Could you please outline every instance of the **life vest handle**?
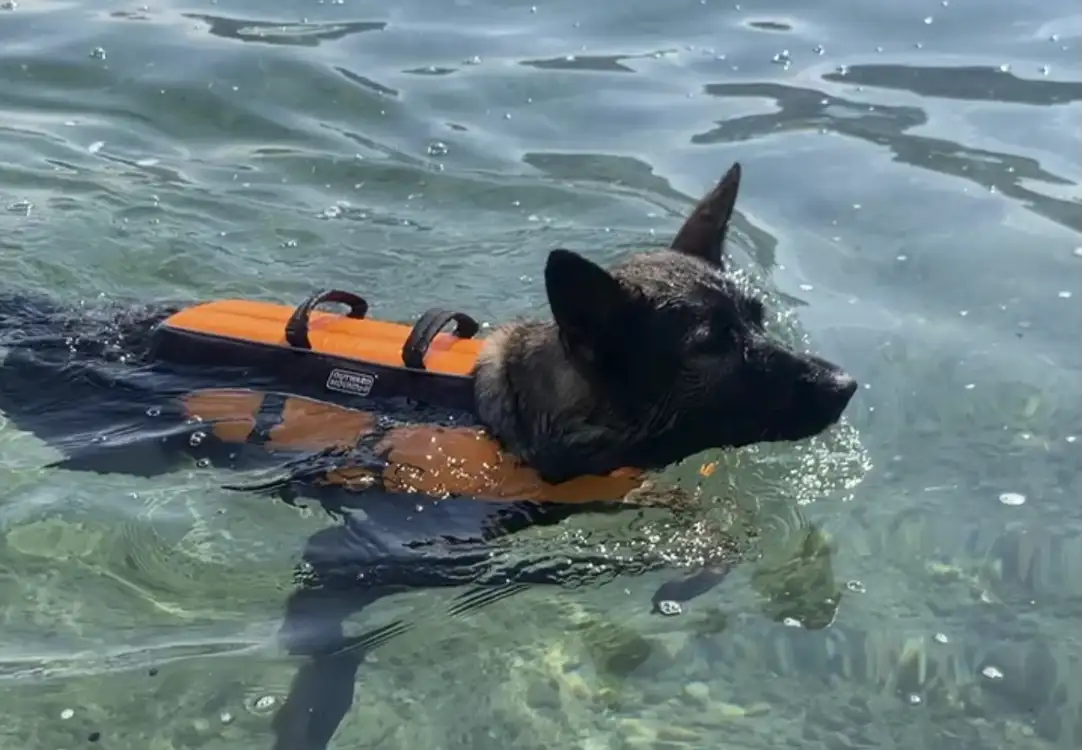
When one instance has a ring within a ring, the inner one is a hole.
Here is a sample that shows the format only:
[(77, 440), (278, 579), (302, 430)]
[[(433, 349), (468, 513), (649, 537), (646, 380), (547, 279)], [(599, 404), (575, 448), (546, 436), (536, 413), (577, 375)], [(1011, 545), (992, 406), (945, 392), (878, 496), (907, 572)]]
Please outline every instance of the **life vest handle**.
[(336, 303), (348, 305), (350, 309), (346, 317), (357, 319), (362, 319), (366, 316), (368, 309), (368, 302), (361, 297), (350, 292), (334, 289), (325, 289), (316, 292), (311, 295), (295, 309), (285, 327), (285, 337), (288, 344), (294, 348), (305, 349), (311, 349), (311, 345), (308, 335), (310, 313), (318, 306), (327, 303)]
[(480, 329), (478, 322), (467, 314), (433, 307), (422, 314), (412, 329), (403, 347), (402, 354), (403, 362), (408, 368), (426, 370), (424, 358), (433, 340), (448, 323), (455, 322), (454, 335), (460, 338), (469, 339), (476, 335)]

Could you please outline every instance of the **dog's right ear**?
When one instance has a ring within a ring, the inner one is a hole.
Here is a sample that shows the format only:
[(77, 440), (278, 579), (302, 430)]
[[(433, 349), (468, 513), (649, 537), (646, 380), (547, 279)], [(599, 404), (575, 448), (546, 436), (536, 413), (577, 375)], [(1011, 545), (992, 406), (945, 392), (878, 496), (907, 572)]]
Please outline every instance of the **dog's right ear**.
[(741, 165), (735, 162), (711, 192), (700, 201), (680, 229), (671, 244), (671, 248), (718, 264), (723, 264), (723, 245), (728, 225), (734, 210), (741, 174)]
[(545, 281), (548, 300), (561, 336), (572, 352), (588, 361), (595, 361), (600, 353), (615, 338), (620, 336), (620, 322), (629, 302), (628, 294), (614, 277), (604, 269), (574, 252), (557, 248), (549, 254), (545, 269)]

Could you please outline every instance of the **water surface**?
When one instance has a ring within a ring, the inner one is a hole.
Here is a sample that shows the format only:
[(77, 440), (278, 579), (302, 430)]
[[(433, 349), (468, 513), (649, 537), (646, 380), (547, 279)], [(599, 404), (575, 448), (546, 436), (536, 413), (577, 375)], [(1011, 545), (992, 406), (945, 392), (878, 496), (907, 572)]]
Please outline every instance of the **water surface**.
[[(126, 2), (19, 0), (0, 9), (0, 276), (5, 285), (76, 299), (244, 296), (297, 301), (319, 285), (363, 292), (380, 318), (409, 319), (430, 306), (451, 306), (492, 322), (545, 311), (540, 271), (550, 248), (569, 247), (603, 263), (669, 238), (692, 203), (735, 159), (746, 167), (732, 253), (772, 299), (780, 328), (847, 366), (864, 384), (842, 428), (810, 444), (727, 455), (704, 491), (757, 502), (763, 552), (675, 620), (649, 616), (646, 605), (658, 576), (567, 592), (531, 591), (460, 619), (438, 616), (452, 592), (420, 592), (382, 601), (357, 626), (407, 615), (419, 626), (373, 654), (336, 747), (401, 748), (1068, 748), (1082, 743), (1082, 513), (1080, 507), (1082, 224), (1082, 12), (1068, 0), (742, 2), (498, 2), (494, 0)], [(0, 582), (4, 627), (0, 639), (1, 745), (26, 749), (82, 747), (94, 731), (107, 748), (268, 748), (272, 700), (280, 700), (296, 665), (273, 640), (301, 541), (326, 519), (216, 489), (224, 477), (194, 470), (152, 481), (41, 470), (53, 454), (31, 437), (0, 428)], [(838, 600), (837, 613), (817, 622), (825, 598)]]

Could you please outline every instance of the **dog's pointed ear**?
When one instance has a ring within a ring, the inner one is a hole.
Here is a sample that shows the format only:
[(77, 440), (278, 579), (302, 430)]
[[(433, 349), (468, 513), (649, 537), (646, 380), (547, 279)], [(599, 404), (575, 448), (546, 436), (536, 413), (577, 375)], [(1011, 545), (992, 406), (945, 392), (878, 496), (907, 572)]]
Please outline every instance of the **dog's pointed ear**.
[(723, 263), (723, 245), (729, 222), (733, 213), (738, 192), (741, 175), (741, 167), (739, 163), (734, 163), (711, 192), (700, 201), (681, 227), (671, 244), (671, 248), (719, 264)]
[(577, 353), (589, 359), (596, 358), (599, 349), (605, 348), (607, 341), (619, 336), (619, 323), (629, 301), (629, 295), (614, 277), (601, 267), (570, 250), (556, 249), (549, 254), (545, 269), (545, 282), (548, 299), (556, 323), (565, 342)]

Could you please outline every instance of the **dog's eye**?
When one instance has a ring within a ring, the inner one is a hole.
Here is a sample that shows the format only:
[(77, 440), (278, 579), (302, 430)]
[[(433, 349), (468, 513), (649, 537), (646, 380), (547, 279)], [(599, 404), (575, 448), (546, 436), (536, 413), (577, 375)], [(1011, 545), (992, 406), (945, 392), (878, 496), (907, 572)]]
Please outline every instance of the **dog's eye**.
[(695, 350), (705, 354), (715, 355), (720, 351), (728, 349), (734, 345), (735, 340), (732, 327), (723, 323), (702, 324), (696, 328), (691, 340), (692, 346)]
[(745, 300), (745, 305), (746, 313), (749, 320), (756, 327), (762, 328), (765, 323), (766, 311), (763, 303), (759, 298), (752, 297)]

